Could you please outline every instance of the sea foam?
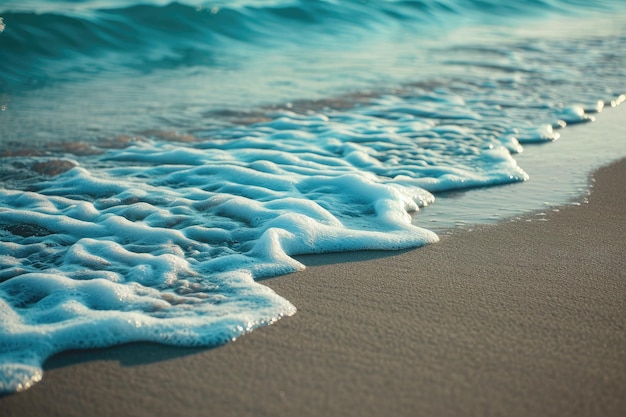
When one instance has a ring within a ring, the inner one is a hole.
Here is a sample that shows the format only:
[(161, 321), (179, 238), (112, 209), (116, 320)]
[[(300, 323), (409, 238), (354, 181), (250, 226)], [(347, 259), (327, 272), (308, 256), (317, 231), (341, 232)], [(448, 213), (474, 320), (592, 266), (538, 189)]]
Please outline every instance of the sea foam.
[[(386, 96), (349, 111), (310, 112), (304, 115), (281, 110), (267, 121), (220, 131), (220, 138), (196, 138), (183, 144), (147, 138), (120, 149), (78, 158), (76, 167), (45, 180), (28, 180), (28, 191), (1, 189), (0, 219), (2, 228), (0, 286), (4, 317), (0, 329), (1, 363), (0, 387), (3, 391), (22, 390), (41, 378), (41, 363), (50, 355), (68, 349), (100, 347), (140, 340), (187, 346), (192, 345), (213, 346), (227, 342), (251, 330), (295, 312), (294, 306), (254, 280), (302, 270), (294, 255), (340, 251), (414, 248), (439, 240), (433, 232), (413, 225), (411, 214), (434, 201), (432, 193), (527, 180), (511, 153), (521, 150), (512, 130), (498, 126), (489, 107), (469, 105), (462, 97), (440, 88), (421, 97), (416, 90), (410, 97)], [(554, 137), (538, 135), (533, 140), (551, 141)]]

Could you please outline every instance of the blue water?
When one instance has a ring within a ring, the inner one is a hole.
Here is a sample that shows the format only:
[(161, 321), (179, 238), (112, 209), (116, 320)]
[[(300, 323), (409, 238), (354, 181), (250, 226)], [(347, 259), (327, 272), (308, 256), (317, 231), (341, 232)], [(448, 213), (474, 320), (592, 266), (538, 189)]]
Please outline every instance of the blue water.
[(526, 3), (489, 0), (357, 1), (147, 1), (133, 4), (122, 0), (11, 0), (0, 3), (0, 328), (0, 392), (20, 391), (41, 380), (43, 360), (62, 350), (99, 347), (135, 341), (148, 341), (185, 346), (216, 346), (295, 312), (295, 307), (256, 280), (304, 269), (294, 255), (335, 251), (409, 248), (437, 242), (437, 233), (421, 227), (420, 210), (429, 205), (430, 220), (448, 224), (450, 218), (432, 218), (438, 206), (458, 204), (450, 192), (533, 181), (517, 161), (522, 151), (540, 156), (572, 124), (592, 122), (600, 110), (623, 102), (626, 54), (626, 12), (623, 1), (538, 0)]

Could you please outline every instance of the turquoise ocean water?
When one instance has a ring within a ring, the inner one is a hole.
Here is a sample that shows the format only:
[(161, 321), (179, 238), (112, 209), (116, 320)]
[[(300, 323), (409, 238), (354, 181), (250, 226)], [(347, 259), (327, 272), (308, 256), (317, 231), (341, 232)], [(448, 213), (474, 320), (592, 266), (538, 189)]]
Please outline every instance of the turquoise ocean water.
[[(4, 0), (0, 10), (0, 392), (20, 391), (41, 380), (43, 360), (62, 350), (110, 346), (137, 340), (185, 346), (216, 346), (297, 311), (293, 305), (257, 281), (304, 268), (295, 255), (353, 250), (410, 248), (436, 242), (438, 237), (420, 217), (420, 209), (441, 225), (454, 225), (456, 219), (436, 214), (438, 206), (460, 204), (449, 195), (477, 188), (533, 182), (517, 159), (522, 151), (540, 159), (565, 127), (592, 122), (599, 112), (624, 100), (626, 57), (626, 1), (537, 0), (518, 3), (492, 0), (353, 1), (313, 0), (238, 1)], [(618, 149), (601, 158), (626, 156), (616, 138), (603, 138), (597, 149)], [(533, 192), (520, 191), (515, 204), (534, 199)], [(566, 184), (579, 168), (571, 166), (561, 171)], [(496, 203), (486, 200), (471, 209), (478, 212)], [(452, 211), (463, 214), (462, 204)]]

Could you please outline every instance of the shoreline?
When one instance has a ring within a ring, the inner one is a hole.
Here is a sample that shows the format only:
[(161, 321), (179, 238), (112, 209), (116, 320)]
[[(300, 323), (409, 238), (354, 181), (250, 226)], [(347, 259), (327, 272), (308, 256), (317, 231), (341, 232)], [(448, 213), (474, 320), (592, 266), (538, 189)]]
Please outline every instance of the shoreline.
[(44, 379), (28, 391), (0, 398), (0, 416), (44, 416), (295, 415), (420, 415), (619, 416), (626, 410), (623, 388), (626, 384), (626, 334), (624, 330), (626, 282), (626, 212), (626, 158), (598, 171), (588, 205), (567, 206), (538, 218), (460, 230), (443, 237), (441, 243), (401, 253), (350, 253), (301, 257), (309, 265), (305, 271), (263, 281), (267, 285), (294, 303), (298, 313), (216, 349), (186, 349), (139, 343), (93, 351), (61, 353), (46, 363)]
[[(25, 392), (0, 397), (0, 416), (207, 416), (310, 415), (377, 416), (386, 414), (404, 416), (506, 415), (511, 416), (622, 416), (626, 411), (623, 389), (626, 384), (626, 258), (626, 158), (595, 171), (587, 204), (551, 206), (492, 224), (475, 225), (440, 233), (440, 243), (401, 252), (378, 251), (299, 256), (307, 270), (261, 281), (299, 308), (297, 313), (218, 348), (181, 348), (141, 343), (96, 350), (64, 352), (46, 361), (43, 380)], [(626, 132), (615, 117), (594, 132), (595, 137)]]
[(552, 142), (533, 144), (524, 144), (524, 152), (512, 155), (518, 164), (530, 177), (529, 181), (448, 193), (443, 195), (437, 195), (435, 203), (422, 209), (414, 218), (413, 224), (432, 230), (439, 234), (446, 234), (458, 227), (470, 227), (477, 224), (495, 224), (525, 217), (530, 213), (582, 202), (588, 195), (591, 174), (598, 169), (622, 157), (626, 157), (626, 151), (619, 134), (620, 130), (624, 133), (626, 116), (626, 105), (622, 104), (615, 107), (609, 107), (595, 115), (596, 122), (569, 125), (563, 129), (557, 130), (562, 137)]

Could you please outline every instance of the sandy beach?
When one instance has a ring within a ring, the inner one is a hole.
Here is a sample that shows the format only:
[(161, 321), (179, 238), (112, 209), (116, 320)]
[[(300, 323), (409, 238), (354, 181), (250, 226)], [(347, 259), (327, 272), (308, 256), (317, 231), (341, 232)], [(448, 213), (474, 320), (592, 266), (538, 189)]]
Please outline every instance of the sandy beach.
[(69, 352), (54, 357), (47, 363), (43, 381), (28, 391), (0, 398), (0, 417), (55, 416), (527, 416), (626, 416), (626, 175), (626, 159), (596, 171), (588, 203), (561, 207), (499, 224), (469, 227), (443, 235), (441, 243), (401, 253), (370, 252), (301, 257), (308, 268), (303, 272), (263, 281), (298, 308), (297, 314), (245, 336), (231, 344), (213, 349), (183, 349), (145, 344), (137, 344), (87, 352)]

